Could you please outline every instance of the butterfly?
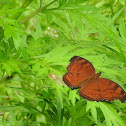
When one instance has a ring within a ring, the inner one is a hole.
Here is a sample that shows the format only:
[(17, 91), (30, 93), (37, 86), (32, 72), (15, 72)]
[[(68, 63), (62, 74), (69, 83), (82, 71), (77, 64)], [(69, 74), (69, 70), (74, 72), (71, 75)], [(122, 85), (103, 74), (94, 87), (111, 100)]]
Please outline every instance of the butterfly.
[(67, 86), (71, 88), (72, 89), (80, 88), (79, 91), (78, 90), (80, 96), (91, 101), (107, 101), (109, 102), (115, 100), (119, 100), (122, 102), (124, 102), (126, 99), (126, 93), (122, 88), (121, 86), (114, 82), (108, 79), (100, 77), (101, 73), (95, 73), (95, 70), (92, 64), (87, 60), (83, 58), (78, 56), (75, 56), (70, 59), (70, 63), (67, 68), (68, 72), (63, 76), (63, 80)]

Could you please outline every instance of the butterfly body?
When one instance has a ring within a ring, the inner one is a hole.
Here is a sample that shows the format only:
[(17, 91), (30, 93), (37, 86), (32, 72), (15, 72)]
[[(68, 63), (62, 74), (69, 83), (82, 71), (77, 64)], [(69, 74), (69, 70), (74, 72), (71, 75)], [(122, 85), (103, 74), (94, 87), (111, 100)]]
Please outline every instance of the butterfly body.
[(100, 78), (101, 73), (99, 73), (95, 74), (95, 70), (92, 64), (87, 60), (83, 58), (78, 56), (75, 56), (70, 59), (70, 66), (69, 64), (67, 68), (68, 72), (63, 76), (63, 80), (67, 85), (69, 87), (72, 89), (80, 88), (79, 91), (80, 96), (91, 101), (104, 101), (104, 100), (109, 102), (114, 100), (117, 99), (123, 102), (126, 100), (126, 94), (124, 90), (116, 83), (108, 79), (104, 78)]

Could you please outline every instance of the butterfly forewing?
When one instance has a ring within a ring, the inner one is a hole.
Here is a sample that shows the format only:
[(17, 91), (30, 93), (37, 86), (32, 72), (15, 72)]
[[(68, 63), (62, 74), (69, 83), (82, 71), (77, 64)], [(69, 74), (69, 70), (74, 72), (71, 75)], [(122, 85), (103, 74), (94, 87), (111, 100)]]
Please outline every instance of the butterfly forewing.
[(82, 87), (80, 86), (84, 83), (83, 82), (95, 75), (95, 70), (92, 64), (87, 60), (83, 58), (78, 56), (75, 56), (71, 58), (70, 63), (70, 64), (67, 68), (68, 72), (64, 75), (63, 79), (66, 84), (73, 89), (76, 88)]

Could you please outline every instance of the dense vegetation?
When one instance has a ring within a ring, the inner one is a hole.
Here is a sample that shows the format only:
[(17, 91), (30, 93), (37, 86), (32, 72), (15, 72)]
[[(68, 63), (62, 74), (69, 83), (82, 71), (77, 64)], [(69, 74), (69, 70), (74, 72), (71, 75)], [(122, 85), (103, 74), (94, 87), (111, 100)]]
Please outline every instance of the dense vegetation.
[(125, 0), (1, 0), (0, 3), (0, 126), (95, 126), (93, 125), (102, 126), (126, 126), (126, 102), (122, 103), (117, 100), (109, 103), (107, 102), (92, 102), (82, 98), (77, 94), (77, 90), (72, 90), (63, 83), (62, 77), (66, 72), (66, 68), (69, 63), (69, 59), (74, 55), (81, 56), (89, 60), (94, 65), (96, 72), (102, 72), (101, 76), (112, 80), (118, 83), (125, 91), (126, 87), (126, 25), (126, 19), (125, 15), (126, 11)]

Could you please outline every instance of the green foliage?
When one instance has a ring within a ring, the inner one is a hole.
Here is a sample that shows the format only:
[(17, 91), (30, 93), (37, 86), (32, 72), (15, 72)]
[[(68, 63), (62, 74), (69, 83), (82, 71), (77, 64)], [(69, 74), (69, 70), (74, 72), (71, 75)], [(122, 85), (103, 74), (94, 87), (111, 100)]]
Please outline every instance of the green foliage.
[(1, 88), (0, 97), (0, 101), (1, 105), (0, 110), (0, 126), (56, 126), (89, 126), (93, 125), (102, 126), (126, 126), (126, 104), (116, 100), (110, 103), (104, 102), (93, 102), (82, 98), (78, 95), (77, 90), (71, 90), (65, 85), (62, 79), (63, 76), (66, 72), (66, 68), (71, 57), (76, 55), (81, 56), (89, 60), (94, 66), (97, 72), (102, 72), (102, 76), (118, 83), (125, 89), (126, 77), (126, 47), (125, 40), (126, 42), (125, 8), (126, 10), (125, 0), (105, 0), (90, 1), (86, 0), (56, 0), (52, 1), (50, 0), (46, 1), (42, 0), (24, 0), (20, 1), (12, 0), (2, 0), (0, 3), (0, 90)]

